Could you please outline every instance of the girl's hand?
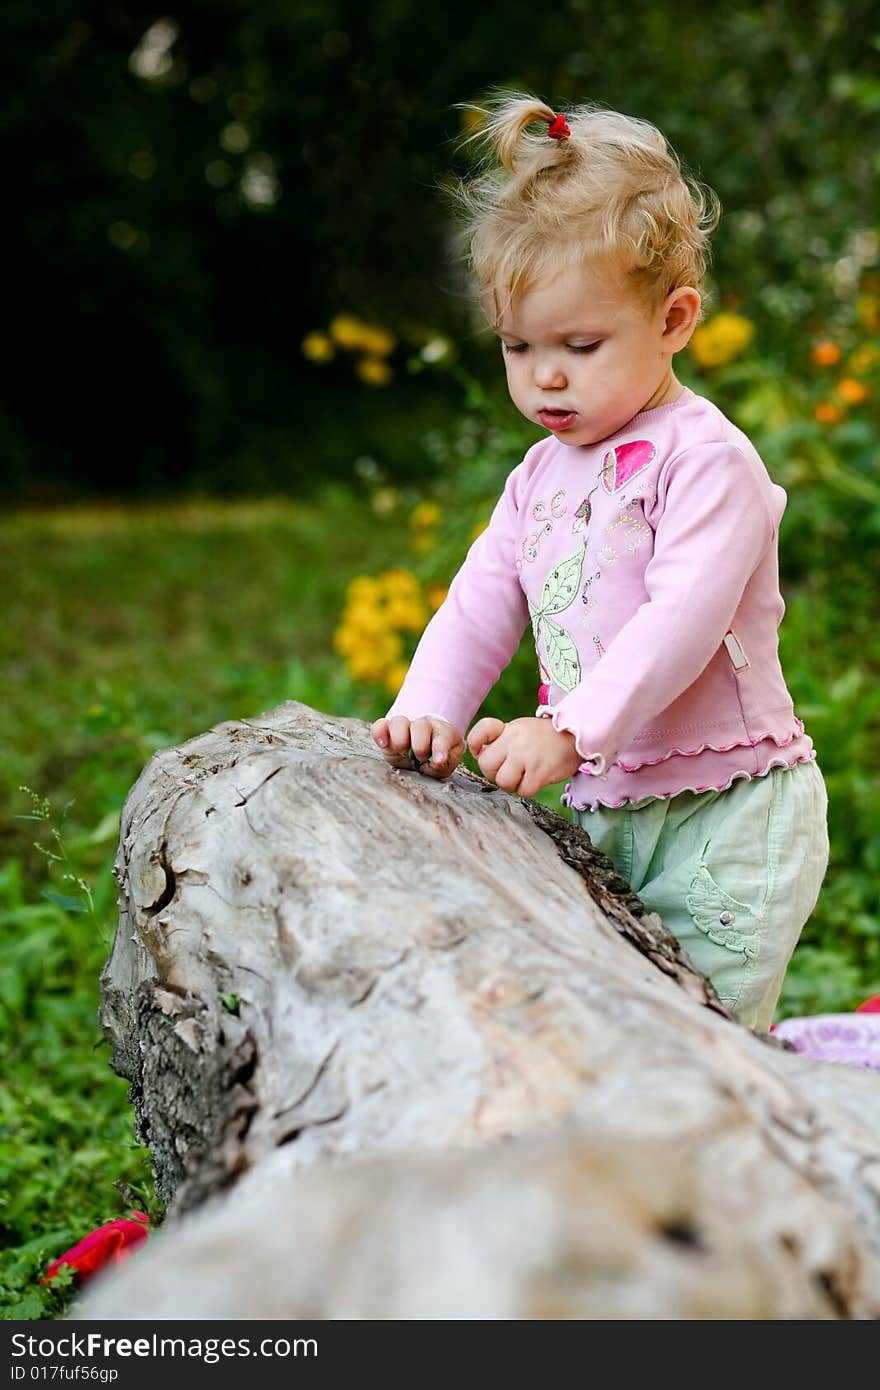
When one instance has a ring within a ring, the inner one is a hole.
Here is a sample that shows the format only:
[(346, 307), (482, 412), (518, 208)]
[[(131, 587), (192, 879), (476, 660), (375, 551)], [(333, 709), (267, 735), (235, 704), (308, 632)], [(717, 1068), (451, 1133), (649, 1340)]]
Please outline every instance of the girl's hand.
[(573, 733), (555, 731), (549, 718), (535, 717), (518, 718), (506, 724), (496, 718), (482, 718), (472, 729), (468, 737), (468, 746), (484, 775), (503, 789), (530, 798), (544, 787), (564, 780), (576, 772), (583, 760), (576, 748)]
[(464, 752), (464, 736), (449, 722), (437, 716), (429, 715), (411, 721), (404, 716), (395, 716), (390, 719), (380, 718), (371, 725), (371, 736), (387, 760), (397, 767), (415, 769), (426, 775), (441, 779), (450, 776), (460, 762)]

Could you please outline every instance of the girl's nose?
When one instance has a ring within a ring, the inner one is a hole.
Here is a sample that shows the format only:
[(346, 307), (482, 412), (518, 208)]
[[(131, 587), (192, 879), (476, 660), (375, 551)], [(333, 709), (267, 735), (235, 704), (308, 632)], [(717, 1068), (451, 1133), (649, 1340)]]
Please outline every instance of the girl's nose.
[(563, 365), (556, 356), (545, 358), (539, 358), (536, 363), (535, 370), (535, 384), (545, 389), (562, 387), (566, 384), (567, 379)]

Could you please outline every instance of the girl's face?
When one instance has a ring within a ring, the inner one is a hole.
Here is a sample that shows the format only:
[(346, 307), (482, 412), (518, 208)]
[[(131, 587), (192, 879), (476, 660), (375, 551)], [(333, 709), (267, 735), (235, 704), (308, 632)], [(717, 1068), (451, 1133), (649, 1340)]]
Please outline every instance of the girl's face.
[(576, 446), (595, 444), (622, 429), (637, 413), (676, 399), (682, 389), (672, 373), (672, 356), (688, 341), (698, 318), (700, 299), (696, 289), (677, 289), (651, 311), (628, 290), (620, 276), (603, 276), (575, 267), (521, 295), (506, 311), (497, 329), (502, 345), (510, 397), (524, 416), (552, 431), (564, 443)]

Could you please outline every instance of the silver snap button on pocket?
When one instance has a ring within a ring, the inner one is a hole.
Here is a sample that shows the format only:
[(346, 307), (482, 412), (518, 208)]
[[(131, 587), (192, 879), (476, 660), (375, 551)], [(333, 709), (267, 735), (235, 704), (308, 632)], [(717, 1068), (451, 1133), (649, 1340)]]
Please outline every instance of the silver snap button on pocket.
[(735, 921), (735, 913), (728, 911), (724, 911), (719, 915), (719, 920), (722, 925), (729, 925)]

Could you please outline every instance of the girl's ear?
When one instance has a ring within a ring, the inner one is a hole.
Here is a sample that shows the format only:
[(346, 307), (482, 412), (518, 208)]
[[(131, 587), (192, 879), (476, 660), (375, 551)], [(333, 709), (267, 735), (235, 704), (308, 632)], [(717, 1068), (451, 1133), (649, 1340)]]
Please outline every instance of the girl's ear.
[(664, 324), (663, 329), (664, 347), (676, 353), (687, 344), (698, 322), (701, 305), (701, 296), (695, 288), (685, 286), (672, 291), (664, 304)]

